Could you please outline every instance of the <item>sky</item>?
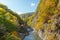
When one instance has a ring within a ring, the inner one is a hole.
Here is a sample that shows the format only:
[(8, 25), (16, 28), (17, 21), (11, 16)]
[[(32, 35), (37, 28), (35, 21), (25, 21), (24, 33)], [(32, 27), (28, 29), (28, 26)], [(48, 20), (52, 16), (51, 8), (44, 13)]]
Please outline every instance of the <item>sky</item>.
[(7, 5), (9, 9), (13, 10), (13, 11), (18, 13), (21, 14), (21, 13), (34, 12), (35, 11), (39, 2), (39, 0), (0, 0), (0, 3)]

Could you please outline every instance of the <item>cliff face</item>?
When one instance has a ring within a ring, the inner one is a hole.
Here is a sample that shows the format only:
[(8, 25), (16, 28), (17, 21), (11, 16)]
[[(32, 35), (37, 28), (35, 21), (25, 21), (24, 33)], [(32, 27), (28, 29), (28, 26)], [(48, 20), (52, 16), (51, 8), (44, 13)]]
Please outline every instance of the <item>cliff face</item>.
[(58, 11), (57, 6), (59, 1), (57, 0), (41, 0), (36, 10), (37, 17), (35, 22), (36, 22), (37, 25), (35, 26), (37, 27), (36, 30), (37, 30), (42, 27), (40, 26), (44, 24), (42, 23), (44, 23), (52, 17), (53, 15), (58, 13)]
[(36, 15), (35, 16), (37, 17), (34, 17), (35, 19), (34, 18), (35, 22), (34, 20), (35, 24), (34, 22), (35, 26), (35, 31), (36, 29), (41, 39), (46, 40), (60, 40), (60, 0), (41, 0), (39, 4), (38, 5), (37, 9), (36, 10)]

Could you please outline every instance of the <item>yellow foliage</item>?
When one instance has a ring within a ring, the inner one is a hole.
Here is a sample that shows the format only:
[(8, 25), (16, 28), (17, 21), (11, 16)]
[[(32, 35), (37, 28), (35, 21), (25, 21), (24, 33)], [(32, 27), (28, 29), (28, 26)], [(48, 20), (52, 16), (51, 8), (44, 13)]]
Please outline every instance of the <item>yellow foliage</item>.
[(8, 12), (5, 14), (7, 20), (8, 20), (13, 23), (15, 23), (17, 19), (17, 18)]
[(6, 10), (2, 8), (0, 8), (0, 12), (6, 12)]
[(46, 37), (48, 37), (48, 40), (54, 40), (54, 35), (50, 35)]
[(16, 31), (11, 32), (12, 35), (18, 36), (18, 35)]
[[(57, 16), (57, 14), (59, 14), (60, 13), (60, 8), (56, 6), (58, 6), (58, 4), (60, 0), (40, 0), (40, 3), (38, 5), (37, 9), (36, 9), (36, 13), (37, 15), (36, 15), (36, 19), (35, 19), (35, 28), (37, 31), (42, 33), (42, 37), (41, 37), (43, 40), (58, 40), (59, 38), (57, 38), (57, 36), (56, 36), (58, 33), (57, 32), (58, 32), (58, 26), (56, 25), (58, 20), (60, 19), (57, 20), (57, 17), (56, 16)], [(45, 36), (45, 39), (44, 39)], [(39, 31), (40, 30), (40, 31)], [(42, 31), (42, 32), (41, 31)], [(59, 35), (60, 35), (60, 34)]]
[(49, 23), (53, 22), (53, 20), (48, 20), (48, 24)]
[(36, 11), (38, 15), (37, 16), (35, 23), (36, 25), (35, 26), (37, 27), (35, 27), (38, 31), (40, 29), (45, 22), (45, 21), (50, 22), (52, 21), (48, 19), (52, 19), (51, 18), (54, 14), (58, 13), (58, 10), (55, 9), (57, 9), (56, 5), (58, 4), (57, 1), (59, 0), (48, 0), (44, 1), (46, 0), (41, 0), (38, 6)]
[(31, 14), (33, 15), (29, 17), (27, 23), (29, 26), (34, 26), (33, 22), (32, 24), (32, 19), (34, 18), (35, 14)]

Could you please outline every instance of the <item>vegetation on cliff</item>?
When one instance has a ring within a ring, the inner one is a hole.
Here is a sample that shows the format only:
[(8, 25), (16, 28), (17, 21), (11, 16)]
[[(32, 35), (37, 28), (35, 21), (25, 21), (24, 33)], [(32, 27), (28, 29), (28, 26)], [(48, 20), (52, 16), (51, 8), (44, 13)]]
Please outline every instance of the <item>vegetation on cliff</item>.
[(48, 0), (44, 1), (46, 0), (41, 0), (36, 10), (37, 17), (36, 20), (36, 28), (37, 26), (36, 30), (39, 30), (43, 24), (49, 20), (53, 15), (58, 13), (57, 5), (59, 1), (57, 0)]
[[(0, 40), (19, 40), (24, 39), (22, 38), (26, 35), (28, 35), (28, 31), (27, 28), (24, 27), (28, 26), (27, 23), (24, 22), (19, 15), (15, 12), (14, 12), (7, 7), (6, 5), (2, 4), (0, 4)], [(20, 34), (18, 33), (22, 33), (23, 37), (19, 36)]]
[[(14, 12), (5, 5), (1, 4), (0, 5), (0, 40), (20, 40), (24, 39), (25, 36), (29, 34), (29, 30), (28, 32), (29, 29), (26, 29), (31, 27), (32, 28), (34, 29), (34, 31), (38, 32), (34, 34), (34, 36), (36, 39), (34, 40), (41, 40), (39, 39), (46, 40), (60, 40), (60, 0), (40, 0), (40, 3), (38, 4), (35, 14), (33, 11), (32, 13), (19, 15), (15, 12)], [(21, 32), (21, 36), (20, 34)], [(30, 26), (30, 27), (29, 27), (29, 26)]]
[(36, 13), (34, 17), (34, 21), (33, 19), (35, 25), (33, 26), (35, 26), (35, 30), (37, 30), (37, 32), (38, 32), (40, 37), (42, 38), (40, 39), (47, 40), (60, 40), (59, 35), (60, 37), (60, 30), (59, 32), (60, 28), (60, 24), (59, 26), (60, 22), (59, 19), (60, 21), (60, 0), (40, 0), (40, 4), (39, 2), (38, 6), (36, 10)]

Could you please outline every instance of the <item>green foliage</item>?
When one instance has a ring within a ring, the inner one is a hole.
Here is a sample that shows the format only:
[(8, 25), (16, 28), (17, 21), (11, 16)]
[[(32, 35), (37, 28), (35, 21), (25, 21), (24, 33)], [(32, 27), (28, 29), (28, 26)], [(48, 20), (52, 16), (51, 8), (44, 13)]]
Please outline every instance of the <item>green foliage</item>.
[[(0, 4), (0, 38), (1, 40), (22, 40), (18, 37), (18, 35), (14, 35), (17, 34), (17, 32), (12, 32), (20, 29), (18, 29), (18, 26), (19, 26), (24, 23), (24, 22), (17, 13), (13, 12), (12, 10), (8, 9), (8, 7), (2, 4)], [(8, 35), (10, 33), (11, 35)], [(12, 34), (14, 34), (13, 36)], [(8, 33), (6, 34), (6, 33)], [(12, 33), (12, 34), (11, 34)]]
[(1, 11), (0, 16), (0, 25), (3, 24), (4, 28), (5, 26), (7, 30), (10, 31), (14, 30), (15, 26), (15, 25), (10, 22), (10, 21), (6, 19), (4, 15), (6, 13), (2, 13)]
[[(0, 4), (0, 40), (21, 40), (22, 38), (20, 38), (20, 36), (19, 36), (20, 34), (19, 33), (22, 32), (23, 35), (24, 35), (25, 38), (25, 35), (28, 35), (28, 32), (27, 29), (26, 30), (22, 30), (25, 29), (24, 27), (29, 25), (27, 25), (27, 22), (25, 21), (25, 19), (20, 17), (17, 13), (12, 11), (11, 9), (10, 9), (6, 5)], [(22, 28), (19, 27), (23, 26)], [(19, 29), (21, 29), (20, 31)], [(30, 15), (29, 15), (30, 16)], [(23, 19), (24, 19), (24, 20)], [(25, 33), (24, 32), (25, 32)], [(24, 34), (23, 33), (24, 33)], [(27, 33), (27, 34), (26, 34)]]
[(22, 39), (18, 37), (10, 34), (6, 34), (8, 35), (5, 35), (5, 40), (20, 40)]

